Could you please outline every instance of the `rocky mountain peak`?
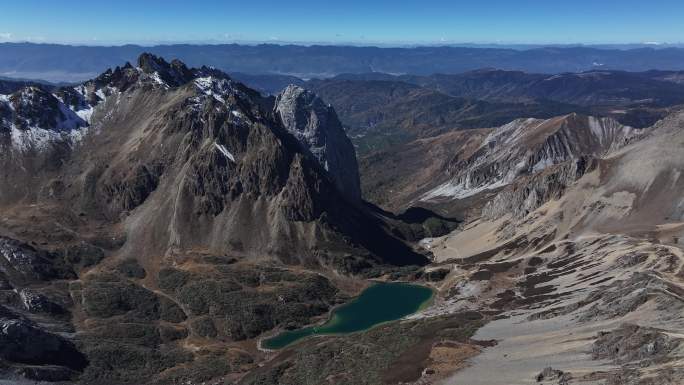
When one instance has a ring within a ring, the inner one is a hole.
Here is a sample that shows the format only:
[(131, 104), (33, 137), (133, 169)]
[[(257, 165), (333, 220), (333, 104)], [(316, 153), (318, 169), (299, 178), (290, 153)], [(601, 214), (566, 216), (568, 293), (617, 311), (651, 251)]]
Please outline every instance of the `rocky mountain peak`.
[(138, 58), (137, 62), (139, 67), (146, 73), (151, 73), (155, 72), (162, 71), (169, 68), (170, 64), (165, 60), (161, 57), (159, 57), (150, 53), (142, 53)]
[(136, 68), (128, 62), (123, 66), (108, 69), (95, 78), (78, 85), (54, 88), (32, 83), (15, 83), (3, 85), (2, 89), (6, 89), (5, 94), (0, 93), (0, 144), (5, 144), (22, 151), (30, 149), (43, 150), (64, 144), (69, 147), (82, 138), (90, 125), (100, 121), (93, 121), (93, 116), (99, 116), (98, 111), (103, 111), (106, 99), (118, 100), (122, 93), (142, 87), (149, 87), (166, 89), (179, 87), (195, 80), (199, 93), (209, 94), (222, 103), (227, 95), (247, 95), (251, 94), (247, 88), (230, 80), (228, 76), (216, 69), (205, 67), (189, 69), (182, 61), (176, 59), (169, 62), (160, 57), (144, 52), (138, 59)]
[(136, 67), (127, 61), (124, 66), (118, 66), (113, 69), (109, 69), (94, 79), (83, 84), (85, 86), (90, 87), (93, 95), (99, 89), (108, 90), (114, 90), (122, 92), (139, 85), (150, 85), (165, 88), (182, 86), (199, 77), (213, 77), (219, 79), (228, 79), (227, 75), (219, 70), (203, 66), (199, 68), (189, 68), (181, 61), (177, 59), (167, 62), (164, 58), (148, 53), (142, 53), (138, 58)]
[[(273, 235), (292, 234), (289, 229), (294, 223), (334, 234), (343, 234), (353, 242), (340, 238), (342, 249), (362, 247), (380, 260), (388, 255), (422, 263), (423, 259), (389, 236), (374, 222), (361, 204), (359, 176), (354, 148), (332, 108), (314, 94), (297, 87), (290, 87), (275, 101), (231, 79), (221, 71), (206, 67), (188, 69), (181, 61), (168, 61), (150, 54), (142, 54), (138, 61), (139, 68), (128, 65), (108, 70), (95, 79), (76, 86), (59, 88), (46, 93), (50, 103), (35, 101), (36, 106), (51, 105), (59, 116), (55, 121), (36, 124), (18, 141), (13, 123), (8, 123), (7, 135), (0, 137), (0, 144), (8, 143), (16, 149), (37, 149), (41, 151), (16, 151), (21, 157), (0, 157), (7, 164), (15, 164), (17, 159), (28, 162), (28, 167), (13, 169), (15, 175), (0, 176), (0, 201), (15, 202), (20, 199), (42, 199), (36, 192), (45, 191), (49, 198), (78, 200), (85, 214), (114, 218), (149, 209), (157, 214), (145, 214), (146, 221), (158, 221), (173, 230), (162, 233), (158, 244), (149, 245), (149, 232), (141, 232), (129, 241), (131, 245), (147, 245), (157, 253), (192, 245), (211, 246), (220, 252), (265, 253), (279, 257), (286, 251), (302, 255), (317, 246), (317, 238), (293, 236), (292, 242), (279, 242)], [(5, 180), (22, 180), (48, 167), (61, 179), (73, 174), (84, 175), (82, 181), (67, 188), (60, 179), (55, 186), (44, 187), (42, 178), (34, 178), (38, 187), (29, 189), (20, 184), (10, 186)], [(0, 99), (0, 116), (9, 115), (14, 123), (15, 110), (8, 96)], [(265, 217), (274, 216), (269, 222), (256, 222), (254, 201), (267, 203), (259, 209)], [(366, 223), (348, 219), (351, 210)], [(241, 216), (248, 207), (253, 215)], [(175, 202), (161, 198), (174, 195)], [(265, 229), (258, 236), (253, 228)], [(90, 166), (106, 162), (106, 167)]]
[(194, 74), (184, 63), (177, 59), (172, 60), (170, 63), (158, 56), (148, 53), (142, 53), (138, 59), (138, 66), (142, 71), (143, 73), (157, 77), (164, 83), (170, 86), (179, 86), (188, 82), (194, 78)]
[(349, 199), (355, 202), (360, 201), (361, 195), (357, 161), (354, 147), (344, 130), (333, 108), (314, 93), (294, 85), (290, 85), (277, 96), (275, 106), (275, 114), (280, 120), (284, 128), (298, 140), (304, 150), (312, 156), (328, 173), (338, 188)]

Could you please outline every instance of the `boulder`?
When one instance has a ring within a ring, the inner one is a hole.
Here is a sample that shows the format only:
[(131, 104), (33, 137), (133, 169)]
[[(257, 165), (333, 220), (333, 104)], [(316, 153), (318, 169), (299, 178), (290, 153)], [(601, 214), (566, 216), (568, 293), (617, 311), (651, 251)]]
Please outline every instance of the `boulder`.
[(21, 319), (13, 319), (2, 317), (0, 321), (0, 358), (12, 362), (36, 365), (53, 365), (64, 366), (74, 370), (83, 370), (87, 365), (87, 361), (84, 355), (78, 351), (72, 343), (59, 336), (40, 329), (29, 321)]

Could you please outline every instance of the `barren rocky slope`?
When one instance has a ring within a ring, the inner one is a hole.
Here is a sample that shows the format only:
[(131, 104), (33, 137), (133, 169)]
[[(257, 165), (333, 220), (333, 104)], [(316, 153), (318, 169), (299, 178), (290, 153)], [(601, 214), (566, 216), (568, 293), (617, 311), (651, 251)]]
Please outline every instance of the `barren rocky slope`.
[(477, 331), (473, 338), (497, 342), (467, 362), (467, 368), (438, 382), (448, 384), (680, 384), (684, 379), (681, 329), (684, 323), (684, 254), (681, 241), (684, 230), (680, 171), (684, 165), (684, 114), (677, 113), (645, 131), (640, 139), (597, 157), (594, 165), (578, 175), (576, 171), (552, 194), (541, 194), (539, 189), (550, 189), (562, 179), (564, 165), (552, 166), (534, 175), (518, 179), (505, 187), (484, 206), (483, 214), (447, 237), (425, 241), (440, 265), (450, 269), (443, 286), (444, 301), (421, 316), (451, 313), (467, 309), (490, 310), (499, 313), (496, 319)]
[(573, 114), (547, 119), (518, 119), (499, 127), (448, 133), (434, 137), (414, 141), (396, 148), (367, 155), (361, 159), (364, 195), (391, 210), (400, 210), (410, 205), (450, 203), (481, 197), (480, 193), (490, 194), (520, 178), (530, 178), (542, 171), (563, 164), (569, 164), (566, 175), (555, 175), (561, 178), (558, 182), (567, 184), (576, 178), (570, 169), (574, 167), (578, 178), (586, 168), (591, 167), (594, 159), (622, 146), (637, 138), (643, 130), (624, 126), (609, 118), (599, 118)]

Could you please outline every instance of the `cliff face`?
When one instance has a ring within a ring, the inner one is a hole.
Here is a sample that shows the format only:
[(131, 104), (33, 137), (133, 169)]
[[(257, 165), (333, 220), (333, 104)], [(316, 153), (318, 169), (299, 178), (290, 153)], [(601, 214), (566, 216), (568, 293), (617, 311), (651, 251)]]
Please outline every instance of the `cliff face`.
[(297, 138), (305, 151), (309, 152), (331, 176), (336, 186), (351, 202), (359, 202), (361, 198), (360, 185), (357, 162), (354, 147), (345, 132), (333, 108), (325, 103), (313, 93), (297, 86), (290, 85), (277, 96), (275, 106), (275, 112), (288, 132)]

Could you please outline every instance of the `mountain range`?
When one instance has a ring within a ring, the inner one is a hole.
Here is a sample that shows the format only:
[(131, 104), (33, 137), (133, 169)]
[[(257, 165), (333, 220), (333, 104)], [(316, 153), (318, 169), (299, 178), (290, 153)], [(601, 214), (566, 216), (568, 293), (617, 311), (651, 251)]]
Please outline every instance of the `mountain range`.
[(684, 48), (672, 47), (659, 48), (644, 47), (621, 49), (613, 47), (556, 47), (526, 47), (522, 49), (492, 47), (488, 48), (443, 46), (401, 48), (311, 45), (312, 46), (267, 44), (251, 45), (227, 44), (204, 45), (176, 44), (147, 47), (133, 45), (113, 46), (75, 46), (52, 44), (14, 43), (0, 43), (0, 76), (22, 77), (36, 79), (77, 82), (96, 76), (107, 68), (131, 61), (144, 52), (181, 60), (192, 66), (212, 66), (227, 72), (290, 75), (306, 78), (335, 76), (339, 74), (376, 72), (394, 74), (427, 75), (438, 73), (452, 74), (487, 68), (551, 74), (566, 72), (580, 72), (599, 69), (633, 71), (664, 70), (683, 70)]
[[(173, 47), (150, 48), (199, 52), (189, 64), (143, 51), (132, 64), (124, 59), (85, 82), (63, 85), (0, 79), (0, 383), (22, 384), (362, 384), (533, 384), (675, 385), (684, 382), (684, 178), (684, 119), (681, 74), (675, 71), (626, 72), (605, 70), (571, 73), (563, 61), (546, 62), (537, 55), (570, 55), (576, 63), (598, 53), (588, 48), (482, 51), (489, 55), (508, 55), (512, 68), (522, 62), (563, 69), (554, 74), (493, 70), (434, 75), (434, 69), (454, 62), (433, 61), (434, 68), (416, 69), (430, 51), (461, 58), (462, 48), (388, 49), (259, 46)], [(264, 349), (262, 341), (280, 332), (337, 320), (329, 315), (374, 283), (401, 282), (431, 287), (434, 298), (410, 315), (353, 333), (311, 336), (279, 350)], [(318, 80), (240, 72), (247, 68), (215, 66), (219, 49), (230, 49), (235, 62), (245, 58), (239, 52), (273, 49), (275, 57), (254, 55), (270, 66), (306, 61), (306, 70), (358, 68), (358, 72)], [(339, 55), (336, 64), (308, 57), (346, 51), (373, 55), (373, 65), (413, 68), (417, 73), (399, 76), (373, 73)], [(91, 71), (89, 60), (59, 61), (63, 46), (9, 44), (0, 48), (36, 53), (47, 47), (54, 72)], [(651, 53), (677, 58), (678, 49), (613, 52), (628, 69), (645, 69)], [(137, 53), (139, 46), (113, 48), (69, 47), (105, 65), (111, 52)], [(21, 68), (36, 70), (28, 60)]]

